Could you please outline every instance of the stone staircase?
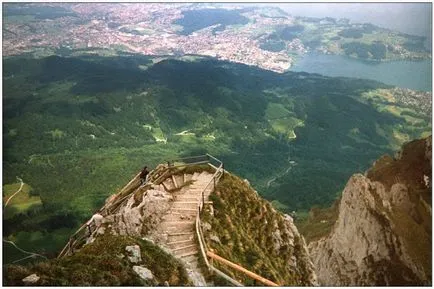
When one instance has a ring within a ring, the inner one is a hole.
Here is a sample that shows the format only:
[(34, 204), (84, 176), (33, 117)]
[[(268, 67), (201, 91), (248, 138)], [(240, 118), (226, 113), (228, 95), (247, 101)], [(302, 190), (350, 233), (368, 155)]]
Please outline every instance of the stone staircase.
[(213, 189), (212, 177), (214, 175), (205, 171), (199, 173), (179, 175), (168, 177), (160, 186), (160, 190), (164, 189), (165, 191), (172, 192), (174, 199), (170, 209), (165, 216), (162, 217), (163, 221), (157, 226), (157, 231), (164, 233), (167, 237), (165, 243), (161, 244), (170, 250), (174, 256), (183, 261), (190, 276), (193, 281), (195, 286), (207, 286), (201, 275), (198, 263), (199, 246), (196, 239), (195, 224), (199, 204), (202, 197), (202, 192), (211, 180), (211, 183), (205, 192), (205, 202)]

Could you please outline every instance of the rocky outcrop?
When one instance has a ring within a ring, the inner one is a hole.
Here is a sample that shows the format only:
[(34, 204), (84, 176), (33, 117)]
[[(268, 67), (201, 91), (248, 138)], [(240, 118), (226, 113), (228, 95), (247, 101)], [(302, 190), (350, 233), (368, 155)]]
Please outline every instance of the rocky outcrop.
[(153, 274), (148, 268), (141, 266), (133, 266), (133, 269), (139, 276), (141, 278), (144, 280), (153, 280), (154, 278)]
[[(245, 181), (227, 172), (224, 178), (220, 181), (215, 192), (209, 197), (213, 204), (204, 210), (202, 217), (202, 228), (208, 248), (212, 249), (214, 253), (267, 279), (282, 286), (313, 286), (317, 284), (314, 266), (309, 257), (307, 246), (304, 239), (298, 231), (291, 217), (275, 210), (269, 202), (261, 198), (255, 190)], [(216, 267), (222, 270), (232, 278), (246, 285), (256, 285), (247, 276), (234, 270), (230, 271), (222, 267)], [(220, 266), (216, 261), (213, 266)]]
[[(279, 244), (278, 249), (275, 246), (276, 253), (285, 248), (293, 248), (293, 256), (289, 259), (288, 264), (288, 268), (293, 272), (297, 272), (301, 276), (303, 276), (304, 284), (302, 285), (311, 286), (318, 286), (318, 282), (316, 274), (314, 265), (309, 257), (308, 248), (306, 243), (303, 237), (299, 232), (293, 221), (292, 217), (286, 214), (285, 213), (284, 220), (284, 229), (282, 233), (279, 229), (273, 233), (273, 235), (279, 232), (281, 236), (287, 238), (286, 244)], [(272, 210), (275, 212), (274, 207)]]
[[(134, 236), (140, 237), (145, 235), (156, 227), (160, 223), (162, 218), (170, 208), (173, 195), (163, 190), (154, 189), (150, 189), (140, 194), (132, 195), (120, 209), (116, 214), (108, 215), (102, 220), (103, 228), (107, 228), (114, 234)], [(104, 234), (106, 230), (100, 230), (95, 233), (98, 234)]]
[(37, 285), (35, 284), (39, 281), (40, 277), (36, 274), (32, 274), (22, 279), (22, 281), (24, 284), (24, 285), (28, 286), (32, 286)]
[(408, 143), (395, 158), (381, 157), (365, 175), (357, 174), (352, 176), (344, 189), (340, 203), (338, 219), (329, 235), (309, 245), (311, 257), (315, 265), (319, 283), (326, 286), (395, 285), (431, 285), (431, 238), (432, 224), (431, 217), (431, 136), (429, 138)]
[(137, 245), (133, 245), (135, 246), (128, 246), (124, 249), (131, 254), (128, 257), (129, 261), (132, 263), (138, 263), (142, 261), (141, 256), (141, 251), (139, 246)]
[[(205, 286), (206, 283), (198, 265), (198, 246), (195, 240), (195, 223), (198, 205), (204, 191), (205, 199), (214, 186), (208, 186), (212, 178), (213, 174), (207, 171), (188, 173), (167, 174), (163, 180), (155, 184), (150, 181), (143, 185), (131, 181), (125, 190), (131, 194), (120, 195), (107, 199), (105, 209), (111, 212), (100, 220), (101, 226), (97, 226), (96, 221), (89, 222), (97, 227), (87, 239), (86, 244), (91, 243), (104, 234), (108, 234), (138, 237), (146, 239), (159, 247), (164, 251), (181, 261), (185, 268), (188, 275), (195, 286)], [(125, 249), (129, 252), (128, 260), (133, 263), (140, 263), (140, 248), (131, 246)]]

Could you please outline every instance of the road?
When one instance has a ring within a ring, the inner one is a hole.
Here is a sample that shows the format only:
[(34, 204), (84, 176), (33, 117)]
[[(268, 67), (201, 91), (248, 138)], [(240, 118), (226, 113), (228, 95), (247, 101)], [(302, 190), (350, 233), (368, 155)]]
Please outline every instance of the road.
[(7, 201), (5, 203), (4, 207), (6, 207), (11, 199), (16, 195), (22, 190), (24, 184), (22, 179), (17, 177), (17, 179), (21, 182), (20, 187), (13, 195), (9, 197)]
[[(292, 168), (293, 166), (293, 164), (290, 164), (290, 165), (285, 171), (270, 179), (267, 183), (267, 190), (270, 186), (276, 179), (281, 177), (288, 173)], [(288, 156), (288, 161), (289, 163), (290, 159)]]

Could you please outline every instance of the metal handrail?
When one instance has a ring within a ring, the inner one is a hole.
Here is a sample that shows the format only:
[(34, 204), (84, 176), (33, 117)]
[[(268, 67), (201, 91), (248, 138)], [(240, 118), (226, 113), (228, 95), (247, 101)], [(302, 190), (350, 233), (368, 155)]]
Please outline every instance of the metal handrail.
[[(76, 241), (83, 238), (83, 235), (78, 238), (75, 237), (84, 231), (89, 221), (88, 219), (87, 221), (83, 223), (71, 237), (60, 253), (59, 252), (58, 258), (62, 257), (67, 254), (69, 253), (69, 249), (73, 247), (77, 242)], [(134, 176), (117, 194), (117, 196), (120, 196), (126, 192), (134, 182), (138, 181), (138, 180), (140, 176), (140, 172)], [(104, 206), (99, 209), (96, 213), (98, 213), (102, 215), (105, 215), (104, 211), (106, 210), (108, 204), (107, 202)], [(120, 199), (126, 199), (126, 197), (130, 194), (128, 194), (122, 198)], [(136, 190), (132, 190), (133, 193)], [(154, 172), (153, 170), (150, 174)], [(115, 202), (118, 201), (117, 199)]]
[[(172, 160), (172, 162), (185, 162), (186, 160), (203, 158), (205, 160), (199, 162), (187, 163), (179, 165), (175, 165), (164, 167), (159, 170), (152, 170), (149, 174), (148, 180), (157, 183), (163, 178), (166, 177), (167, 172), (175, 168), (207, 163), (211, 156), (207, 154), (203, 155), (183, 158)], [(116, 194), (116, 198), (110, 203), (105, 203), (96, 213), (103, 215), (106, 215), (105, 212), (109, 205), (113, 208), (113, 206), (118, 207), (126, 200), (128, 196), (135, 192), (139, 188), (131, 188), (132, 185), (139, 180), (140, 176), (140, 171)], [(68, 254), (70, 249), (76, 244), (78, 239), (82, 239), (87, 232), (81, 236), (77, 238), (79, 234), (84, 232), (88, 224), (89, 220), (85, 221), (71, 237), (60, 253), (59, 252), (58, 258), (62, 257)], [(155, 180), (152, 178), (159, 173), (159, 174)], [(124, 193), (131, 189), (131, 192), (127, 194)], [(120, 199), (119, 196), (123, 196)], [(125, 194), (125, 196), (121, 195)]]
[(211, 179), (208, 183), (206, 187), (202, 190), (202, 196), (201, 200), (198, 205), (198, 213), (196, 216), (196, 232), (200, 247), (202, 255), (208, 268), (210, 268), (210, 265), (207, 259), (206, 254), (207, 249), (206, 247), (206, 243), (204, 239), (201, 227), (200, 214), (203, 208), (204, 202), (204, 196), (205, 192), (208, 188), (208, 187), (212, 182), (215, 185), (216, 176), (220, 173), (220, 169), (222, 169), (222, 163), (219, 168), (216, 171)]
[(203, 208), (204, 204), (204, 195), (210, 184), (214, 184), (213, 191), (216, 184), (224, 173), (224, 166), (222, 162), (212, 156), (208, 155), (210, 157), (219, 162), (220, 166), (216, 170), (212, 178), (207, 185), (202, 191), (202, 198), (198, 206), (198, 213), (196, 217), (196, 231), (197, 237), (199, 244), (202, 257), (208, 270), (213, 272), (225, 279), (231, 283), (236, 286), (243, 286), (243, 285), (226, 274), (219, 270), (209, 263), (208, 258), (208, 254), (209, 250), (208, 249), (203, 235), (201, 223), (200, 218), (200, 214)]
[(181, 162), (187, 160), (193, 159), (197, 159), (207, 157), (207, 159), (209, 155), (207, 154), (203, 155), (200, 155), (187, 157), (179, 158), (172, 160), (170, 160), (174, 162), (176, 161)]
[[(176, 165), (171, 165), (167, 162), (169, 165), (160, 170), (153, 170), (149, 175), (149, 180), (153, 182), (158, 183), (162, 178), (166, 177), (167, 172), (174, 168), (191, 166), (199, 164), (208, 164), (216, 170), (209, 182), (202, 191), (202, 197), (198, 205), (198, 212), (195, 223), (197, 236), (201, 254), (209, 271), (211, 271), (222, 277), (236, 286), (243, 286), (243, 285), (218, 269), (213, 266), (208, 260), (207, 255), (209, 251), (203, 234), (200, 218), (200, 213), (202, 212), (205, 202), (205, 193), (213, 183), (213, 191), (217, 183), (224, 174), (224, 164), (216, 158), (208, 154), (205, 155), (185, 158), (181, 158), (171, 161), (173, 164), (176, 162), (183, 162), (186, 160), (204, 158), (204, 160), (199, 162), (187, 163)], [(69, 253), (69, 249), (73, 249), (76, 244), (83, 239), (85, 235), (78, 237), (76, 236), (83, 232), (87, 226), (89, 221), (87, 221), (72, 235), (66, 245), (60, 253), (58, 257), (59, 258)], [(139, 173), (116, 194), (120, 196), (126, 192), (134, 182), (138, 180), (140, 173)], [(104, 210), (106, 210), (109, 204), (107, 203), (97, 212), (104, 215)], [(130, 194), (130, 192), (117, 201), (119, 206)], [(218, 168), (211, 163), (212, 160), (218, 163)], [(151, 180), (153, 176), (158, 173), (160, 173), (155, 180)], [(142, 186), (139, 186), (139, 188), (133, 189), (131, 193), (133, 193)]]
[[(215, 190), (216, 184), (224, 173), (224, 167), (223, 163), (219, 160), (212, 156), (207, 154), (208, 157), (216, 161), (220, 164), (212, 178), (208, 183), (206, 187), (202, 191), (202, 197), (201, 201), (198, 206), (198, 213), (196, 217), (196, 232), (200, 247), (200, 251), (207, 267), (211, 271), (215, 273), (229, 282), (236, 286), (242, 286), (244, 285), (235, 280), (223, 272), (213, 266), (208, 260), (208, 256), (214, 258), (218, 257), (218, 261), (223, 261), (227, 264), (231, 264), (231, 267), (236, 268), (241, 272), (259, 281), (265, 285), (270, 286), (279, 286), (279, 285), (242, 267), (213, 253), (212, 251), (208, 250), (203, 233), (200, 218), (200, 213), (202, 212), (203, 208), (205, 202), (204, 195), (209, 186), (213, 183), (213, 190)], [(211, 164), (209, 163), (210, 166), (216, 168)]]
[(260, 282), (265, 285), (278, 287), (280, 285), (259, 275), (243, 267), (224, 258), (216, 254), (211, 251), (208, 251), (206, 255), (213, 259), (214, 259), (221, 263), (226, 265), (238, 271), (243, 273), (248, 276)]

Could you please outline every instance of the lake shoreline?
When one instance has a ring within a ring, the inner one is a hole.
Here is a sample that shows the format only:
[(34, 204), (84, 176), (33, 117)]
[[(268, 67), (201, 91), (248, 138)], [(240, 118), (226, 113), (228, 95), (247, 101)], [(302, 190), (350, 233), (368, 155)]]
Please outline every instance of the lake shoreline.
[(316, 73), (333, 77), (350, 77), (375, 80), (398, 87), (431, 92), (432, 90), (432, 59), (418, 60), (408, 60), (404, 59), (400, 60), (376, 61), (363, 60), (342, 55), (324, 54), (323, 53), (308, 53), (298, 58), (294, 65), (288, 70), (294, 72), (299, 72)]

